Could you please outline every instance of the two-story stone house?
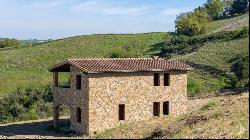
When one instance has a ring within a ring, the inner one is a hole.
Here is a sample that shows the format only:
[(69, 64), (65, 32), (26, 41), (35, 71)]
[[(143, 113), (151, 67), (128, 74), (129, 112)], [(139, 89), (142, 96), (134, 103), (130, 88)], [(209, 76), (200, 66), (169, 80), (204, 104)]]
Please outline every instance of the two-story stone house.
[[(153, 116), (174, 115), (185, 113), (187, 109), (187, 71), (192, 69), (189, 65), (176, 61), (157, 58), (92, 58), (88, 59), (68, 59), (61, 63), (56, 65), (49, 70), (53, 73), (54, 107), (54, 126), (57, 126), (59, 115), (59, 105), (67, 105), (70, 109), (70, 128), (80, 134), (91, 134), (102, 131), (107, 128), (115, 127), (119, 124), (123, 123), (149, 119), (153, 117)], [(58, 83), (58, 72), (70, 72), (70, 86), (67, 88), (60, 87)]]

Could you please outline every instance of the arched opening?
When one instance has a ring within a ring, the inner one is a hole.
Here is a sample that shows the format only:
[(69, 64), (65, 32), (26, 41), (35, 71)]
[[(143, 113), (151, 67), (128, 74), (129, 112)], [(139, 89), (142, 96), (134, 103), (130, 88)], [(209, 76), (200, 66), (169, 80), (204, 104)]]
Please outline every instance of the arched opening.
[(69, 132), (70, 130), (70, 108), (64, 105), (59, 105), (55, 107), (54, 110), (54, 127), (65, 132)]
[(81, 109), (78, 107), (77, 106), (76, 113), (76, 119), (78, 123), (81, 123)]

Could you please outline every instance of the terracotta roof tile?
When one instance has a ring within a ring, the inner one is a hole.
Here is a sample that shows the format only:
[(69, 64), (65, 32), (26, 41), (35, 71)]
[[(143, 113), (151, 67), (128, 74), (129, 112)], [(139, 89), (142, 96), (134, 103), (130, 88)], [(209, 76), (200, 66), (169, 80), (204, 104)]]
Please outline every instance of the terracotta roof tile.
[(125, 72), (146, 71), (157, 71), (178, 70), (190, 70), (193, 68), (192, 67), (186, 64), (177, 61), (164, 59), (160, 58), (81, 58), (77, 59), (68, 59), (61, 63), (52, 67), (49, 71), (58, 71), (61, 67), (68, 66), (72, 65), (78, 68), (84, 72), (90, 73), (93, 72)]

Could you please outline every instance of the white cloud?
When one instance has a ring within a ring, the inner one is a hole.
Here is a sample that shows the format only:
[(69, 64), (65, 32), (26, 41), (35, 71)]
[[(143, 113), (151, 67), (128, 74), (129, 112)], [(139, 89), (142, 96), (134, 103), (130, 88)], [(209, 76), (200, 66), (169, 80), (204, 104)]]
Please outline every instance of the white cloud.
[(192, 11), (192, 9), (190, 8), (167, 8), (169, 9), (165, 9), (160, 12), (162, 16), (176, 16), (180, 14), (180, 13)]
[[(1, 19), (0, 26), (0, 37), (15, 37), (20, 39), (37, 38), (43, 39), (50, 38), (60, 38), (64, 37), (84, 34), (103, 33), (132, 33), (158, 31), (174, 31), (174, 20), (179, 13), (186, 12), (193, 9), (198, 5), (190, 6), (190, 7), (184, 2), (180, 4), (180, 2), (162, 0), (161, 2), (147, 1), (141, 0), (140, 2), (131, 0), (54, 0), (1, 0), (0, 9), (0, 15)], [(190, 0), (186, 0), (186, 2), (191, 3)], [(177, 2), (178, 4), (172, 4)]]
[(104, 3), (100, 1), (89, 0), (91, 1), (86, 1), (69, 7), (70, 10), (79, 12), (84, 13), (92, 13), (104, 15), (108, 15), (115, 16), (113, 15), (120, 16), (118, 15), (125, 16), (138, 16), (143, 15), (147, 12), (148, 8), (145, 6), (138, 6), (134, 7), (125, 5), (120, 5), (117, 3)]

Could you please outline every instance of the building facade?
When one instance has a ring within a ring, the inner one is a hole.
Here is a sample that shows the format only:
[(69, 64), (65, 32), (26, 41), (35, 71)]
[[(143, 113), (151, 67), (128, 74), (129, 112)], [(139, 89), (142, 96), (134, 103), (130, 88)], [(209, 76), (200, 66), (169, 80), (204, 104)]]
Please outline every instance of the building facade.
[[(59, 111), (60, 105), (67, 105), (70, 109), (70, 128), (79, 134), (84, 135), (97, 133), (109, 128), (111, 128), (123, 123), (131, 122), (150, 119), (150, 118), (160, 116), (175, 115), (187, 112), (187, 71), (191, 69), (191, 67), (185, 64), (175, 61), (163, 59), (143, 58), (128, 58), (110, 59), (69, 59), (60, 64), (56, 65), (49, 70), (53, 72), (54, 85), (53, 83), (54, 97), (54, 126), (58, 127)], [(59, 86), (58, 73), (68, 71), (70, 76), (69, 81), (69, 85), (67, 88)]]

